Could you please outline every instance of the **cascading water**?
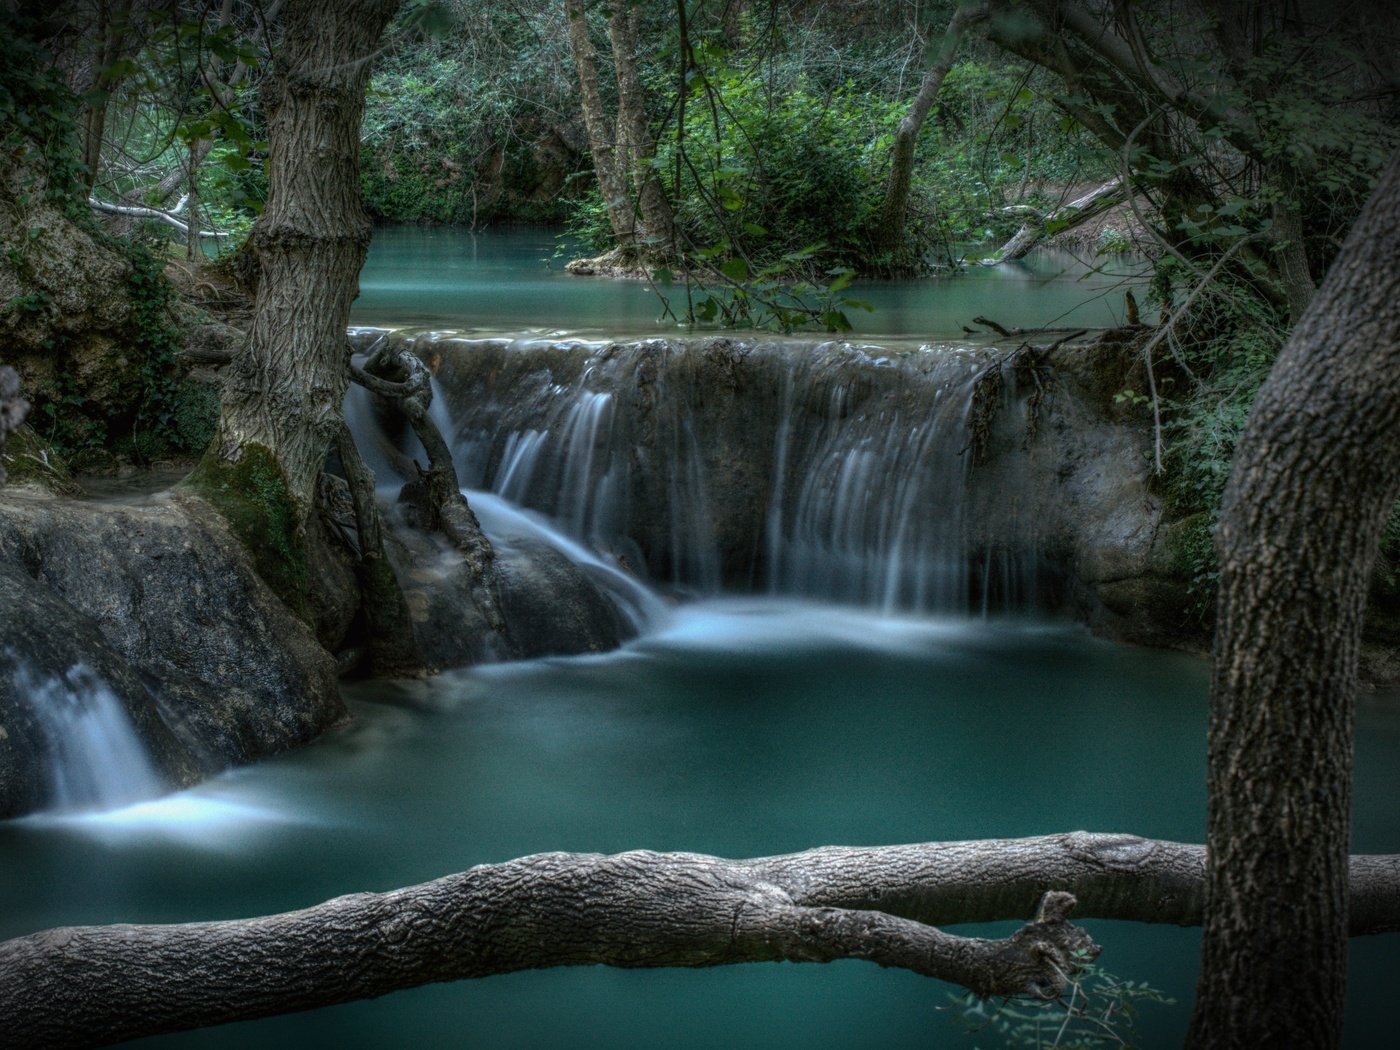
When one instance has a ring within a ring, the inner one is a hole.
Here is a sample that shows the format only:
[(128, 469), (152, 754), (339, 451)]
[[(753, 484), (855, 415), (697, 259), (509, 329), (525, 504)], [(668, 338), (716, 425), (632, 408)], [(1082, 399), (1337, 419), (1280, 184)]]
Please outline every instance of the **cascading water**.
[(975, 531), (968, 512), (969, 422), (975, 384), (990, 370), (1004, 370), (1005, 354), (984, 348), (924, 347), (898, 352), (839, 343), (640, 342), (626, 345), (458, 339), (436, 333), (413, 339), (417, 351), (439, 363), (440, 399), (450, 404), (451, 433), (464, 481), (547, 516), (573, 539), (682, 590), (709, 595), (724, 586), (830, 599), (892, 611), (983, 613), (1031, 607), (1038, 568), (1032, 531), (1010, 497), (1001, 508), (980, 507)]
[(59, 676), (39, 676), (21, 663), (14, 672), (16, 691), (26, 694), (49, 750), (50, 808), (59, 811), (114, 808), (162, 794), (167, 788), (150, 759), (126, 711), (116, 694), (86, 665), (78, 663)]
[[(591, 393), (574, 401), (562, 396), (557, 403), (562, 411), (553, 431), (561, 436), (562, 456), (556, 459), (543, 456), (549, 433), (530, 429), (510, 433), (501, 454), (499, 475), (491, 492), (470, 487), (479, 477), (470, 448), (458, 447), (454, 453), (460, 473), (469, 486), (462, 490), (486, 534), (499, 551), (524, 544), (551, 548), (570, 562), (608, 599), (633, 633), (640, 634), (663, 620), (667, 606), (642, 581), (619, 566), (605, 539), (617, 528), (606, 512), (615, 502), (608, 488), (614, 480), (605, 469), (600, 475), (594, 468), (594, 455), (609, 447), (610, 394)], [(346, 415), (361, 454), (374, 474), (380, 497), (388, 497), (413, 475), (413, 461), (424, 462), (426, 454), (411, 430), (394, 414), (381, 412), (367, 391), (353, 386), (347, 394)], [(542, 466), (559, 498), (553, 508), (555, 521), (529, 508), (527, 497)], [(441, 385), (434, 379), (430, 415), (440, 431), (449, 436), (456, 431)], [(563, 387), (546, 391), (546, 395), (565, 395)]]

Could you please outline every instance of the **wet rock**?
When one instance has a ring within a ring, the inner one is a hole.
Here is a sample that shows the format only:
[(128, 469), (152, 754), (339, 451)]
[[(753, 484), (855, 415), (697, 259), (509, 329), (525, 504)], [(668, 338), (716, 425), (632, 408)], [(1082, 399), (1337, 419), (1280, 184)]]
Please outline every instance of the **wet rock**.
[(509, 545), (497, 544), (496, 566), (502, 610), (508, 625), (512, 655), (522, 658), (610, 651), (633, 634), (612, 602), (580, 570), (578, 566), (549, 546), (521, 539)]
[[(0, 597), (11, 663), (28, 662), (56, 672), (65, 663), (85, 662), (121, 697), (141, 733), (176, 782), (306, 743), (345, 716), (331, 658), (256, 576), (245, 552), (209, 507), (191, 496), (164, 494), (138, 501), (68, 501), (29, 489), (0, 495), (0, 567), (7, 583)], [(38, 795), (33, 768), (13, 763), (0, 773), (0, 806), (12, 813), (33, 805)], [(12, 702), (5, 715), (23, 740), (33, 735)]]
[(107, 642), (97, 623), (11, 565), (0, 565), (0, 676), (0, 819), (47, 807), (53, 800), (53, 764), (58, 744), (46, 730), (40, 713), (34, 707), (33, 682), (62, 681), (77, 669), (85, 669), (116, 696), (143, 744), (158, 775), (173, 789), (197, 781), (203, 766), (187, 743), (171, 730), (162, 717), (160, 702), (135, 667)]

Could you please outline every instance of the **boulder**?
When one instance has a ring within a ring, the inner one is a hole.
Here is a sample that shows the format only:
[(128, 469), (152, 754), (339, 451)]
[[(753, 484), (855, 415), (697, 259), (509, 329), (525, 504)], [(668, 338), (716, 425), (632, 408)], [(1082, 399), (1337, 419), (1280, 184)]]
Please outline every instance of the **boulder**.
[(33, 762), (33, 718), (13, 685), (20, 664), (53, 675), (82, 663), (116, 693), (172, 783), (186, 783), (197, 776), (303, 744), (345, 717), (332, 661), (310, 631), (259, 580), (246, 553), (213, 511), (194, 496), (164, 493), (135, 500), (70, 500), (32, 489), (0, 492), (0, 569), (5, 573), (3, 642), (9, 667), (0, 689), (9, 693), (0, 711), (6, 731), (31, 758), (0, 763), (0, 813), (12, 814), (38, 805), (44, 795)]

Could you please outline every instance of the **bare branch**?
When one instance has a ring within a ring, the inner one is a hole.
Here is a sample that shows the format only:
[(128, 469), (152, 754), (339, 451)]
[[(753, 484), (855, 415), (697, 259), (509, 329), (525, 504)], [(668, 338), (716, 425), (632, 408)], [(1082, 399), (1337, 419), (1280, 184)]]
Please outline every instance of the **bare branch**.
[[(177, 218), (175, 212), (152, 207), (117, 204), (100, 200), (95, 197), (89, 197), (88, 204), (95, 210), (118, 215), (156, 220), (168, 224), (185, 235), (189, 235), (189, 225)], [(202, 231), (198, 232), (201, 237), (224, 238), (232, 236), (228, 233), (219, 231)]]

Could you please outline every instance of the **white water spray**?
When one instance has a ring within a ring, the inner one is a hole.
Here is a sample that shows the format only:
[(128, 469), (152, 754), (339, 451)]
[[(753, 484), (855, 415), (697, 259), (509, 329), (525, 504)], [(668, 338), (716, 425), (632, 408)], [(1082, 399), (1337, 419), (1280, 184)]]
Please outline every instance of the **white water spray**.
[(63, 811), (113, 808), (159, 795), (167, 790), (120, 699), (89, 667), (79, 662), (59, 676), (41, 677), (22, 665), (13, 673), (17, 692), (26, 693), (48, 746), (51, 808)]

